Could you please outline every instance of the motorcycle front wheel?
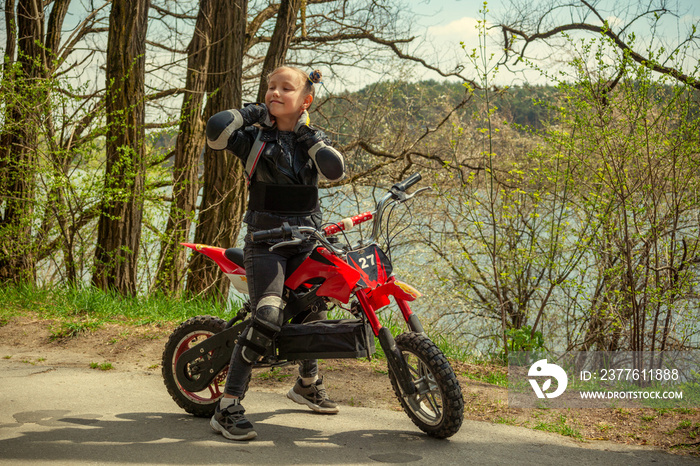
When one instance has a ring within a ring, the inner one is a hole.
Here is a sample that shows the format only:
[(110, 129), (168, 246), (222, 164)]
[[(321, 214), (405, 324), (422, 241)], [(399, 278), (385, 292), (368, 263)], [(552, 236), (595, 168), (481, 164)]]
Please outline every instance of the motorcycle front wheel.
[(411, 332), (399, 335), (395, 341), (408, 365), (412, 380), (416, 386), (417, 393), (409, 396), (404, 396), (393, 372), (389, 371), (390, 380), (393, 388), (404, 410), (415, 425), (426, 434), (436, 438), (446, 438), (455, 434), (460, 428), (463, 420), (464, 402), (460, 386), (452, 368), (446, 358), (437, 346), (425, 335), (420, 333)]
[[(196, 393), (185, 390), (178, 381), (175, 369), (178, 359), (184, 352), (208, 338), (224, 330), (226, 324), (224, 320), (210, 316), (198, 316), (189, 319), (178, 326), (170, 336), (162, 356), (162, 373), (165, 385), (173, 400), (185, 411), (199, 417), (212, 417), (219, 399), (223, 396), (223, 390), (228, 370), (228, 365), (221, 370), (206, 389)], [(187, 376), (194, 379), (198, 377), (195, 360), (187, 366)], [(208, 357), (208, 354), (201, 357)]]

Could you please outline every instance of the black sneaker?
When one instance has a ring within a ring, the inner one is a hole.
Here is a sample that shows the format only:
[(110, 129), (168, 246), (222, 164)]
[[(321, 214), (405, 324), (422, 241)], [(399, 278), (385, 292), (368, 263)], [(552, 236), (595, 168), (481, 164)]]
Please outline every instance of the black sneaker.
[(288, 398), (297, 403), (306, 405), (313, 410), (320, 413), (329, 414), (333, 414), (339, 411), (338, 405), (329, 399), (322, 378), (319, 379), (314, 383), (308, 386), (303, 385), (301, 378), (298, 378), (295, 385), (287, 394)]
[(222, 409), (217, 404), (216, 411), (210, 421), (210, 425), (213, 430), (220, 433), (225, 437), (232, 440), (249, 440), (255, 438), (257, 435), (251, 422), (247, 420), (244, 414), (246, 412), (238, 400), (236, 403), (231, 405), (226, 408)]

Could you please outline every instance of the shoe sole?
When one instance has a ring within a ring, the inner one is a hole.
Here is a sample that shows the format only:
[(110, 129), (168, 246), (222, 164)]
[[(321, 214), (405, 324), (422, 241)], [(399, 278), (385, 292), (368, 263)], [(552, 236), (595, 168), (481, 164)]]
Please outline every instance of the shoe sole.
[(223, 435), (226, 439), (241, 441), (246, 440), (250, 440), (256, 437), (257, 435), (256, 431), (251, 431), (247, 433), (239, 435), (235, 435), (230, 433), (217, 422), (213, 416), (210, 421), (210, 426), (212, 430)]
[(316, 412), (324, 414), (335, 414), (339, 412), (339, 407), (331, 408), (324, 408), (311, 402), (302, 396), (295, 392), (292, 387), (287, 394), (288, 398), (296, 403), (308, 406), (311, 409)]

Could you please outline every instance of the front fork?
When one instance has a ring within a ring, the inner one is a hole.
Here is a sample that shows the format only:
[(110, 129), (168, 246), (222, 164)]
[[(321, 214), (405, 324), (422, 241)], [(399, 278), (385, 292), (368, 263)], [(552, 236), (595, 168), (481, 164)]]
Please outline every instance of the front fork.
[(403, 300), (397, 300), (397, 303), (408, 326), (411, 331), (418, 333), (424, 333), (423, 328), (417, 316), (413, 314), (407, 302)]
[[(389, 329), (380, 324), (374, 308), (371, 304), (365, 292), (362, 290), (355, 293), (372, 328), (374, 335), (378, 337), (381, 346), (387, 358), (388, 364), (395, 375), (405, 397), (416, 394), (416, 387), (414, 383), (408, 366)], [(417, 317), (412, 312), (406, 301), (398, 299), (396, 301), (410, 330), (414, 332), (423, 333), (423, 329)]]

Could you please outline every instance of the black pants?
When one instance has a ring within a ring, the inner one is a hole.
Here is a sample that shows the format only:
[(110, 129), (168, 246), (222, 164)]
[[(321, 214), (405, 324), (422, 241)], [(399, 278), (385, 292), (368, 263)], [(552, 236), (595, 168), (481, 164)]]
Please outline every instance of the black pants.
[[(272, 296), (281, 297), (284, 287), (285, 278), (293, 272), (313, 250), (313, 244), (305, 244), (298, 246), (288, 246), (269, 251), (271, 244), (267, 243), (254, 243), (250, 238), (251, 232), (256, 230), (249, 227), (245, 240), (244, 251), (244, 263), (250, 298), (251, 307), (254, 313), (258, 303), (263, 297)], [(253, 366), (242, 358), (240, 345), (236, 344), (232, 355), (224, 392), (229, 395), (241, 397), (245, 394), (247, 382)], [(299, 373), (301, 377), (312, 377), (318, 374), (317, 360), (304, 360), (299, 367)], [(325, 312), (311, 315), (307, 321), (325, 319)]]

